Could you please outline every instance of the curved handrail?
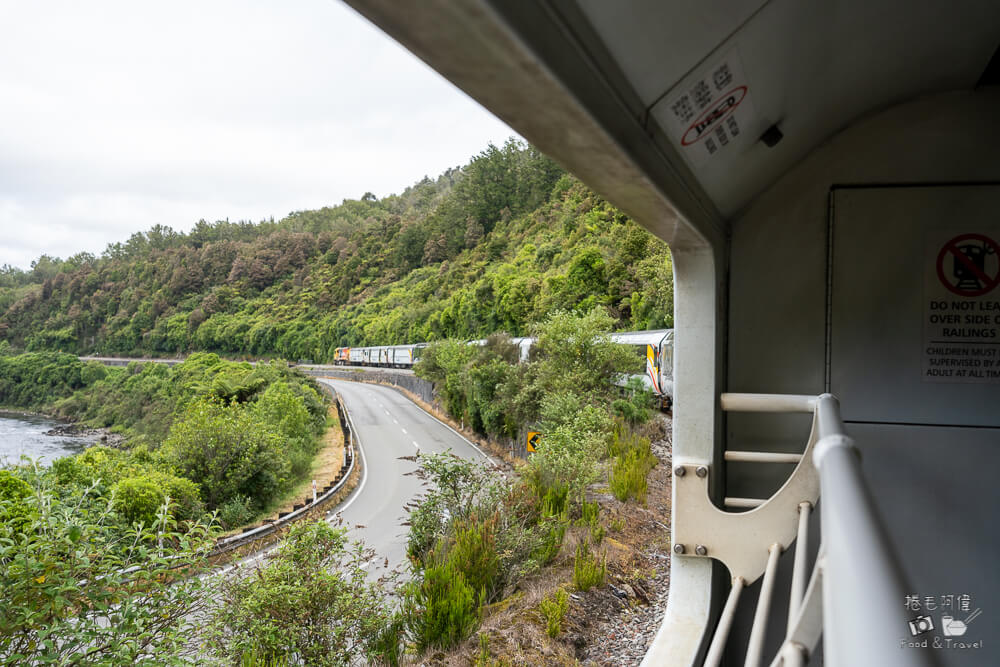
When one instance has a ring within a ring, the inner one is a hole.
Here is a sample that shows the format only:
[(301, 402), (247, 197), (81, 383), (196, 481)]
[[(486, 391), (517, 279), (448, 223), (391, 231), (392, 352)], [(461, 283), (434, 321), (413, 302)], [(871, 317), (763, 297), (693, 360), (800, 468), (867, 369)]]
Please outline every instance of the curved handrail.
[[(787, 634), (771, 665), (803, 665), (824, 634), (824, 663), (833, 667), (868, 665), (908, 667), (934, 664), (934, 656), (922, 650), (900, 651), (897, 639), (907, 630), (903, 599), (905, 589), (902, 571), (862, 474), (858, 452), (845, 427), (837, 398), (829, 393), (817, 396), (722, 393), (721, 406), (724, 411), (814, 414), (811, 433), (802, 456), (758, 452), (734, 452), (725, 459), (765, 464), (798, 463), (789, 480), (769, 500), (730, 499), (730, 506), (757, 508), (743, 513), (727, 513), (711, 504), (707, 495), (707, 462), (680, 461), (675, 471), (674, 523), (680, 540), (682, 528), (691, 528), (690, 535), (714, 536), (721, 529), (744, 532), (747, 537), (742, 546), (738, 540), (714, 538), (724, 552), (715, 554), (702, 545), (693, 554), (682, 541), (674, 545), (675, 558), (715, 557), (733, 568), (733, 586), (707, 651), (705, 665), (719, 664), (742, 590), (763, 570), (763, 585), (749, 640), (746, 666), (760, 665), (779, 553), (793, 541), (798, 541), (793, 568)], [(823, 499), (821, 510), (822, 547), (806, 589), (806, 538), (809, 514), (818, 496), (809, 497), (812, 485), (795, 482), (806, 470), (818, 476), (818, 490)], [(785, 512), (780, 522), (761, 522), (761, 512), (780, 500), (797, 502), (797, 514)], [(692, 486), (684, 473), (695, 468), (702, 484)], [(804, 497), (785, 498), (790, 492)], [(658, 638), (671, 630), (663, 627)], [(755, 553), (740, 553), (741, 548)], [(789, 541), (787, 535), (798, 534)]]

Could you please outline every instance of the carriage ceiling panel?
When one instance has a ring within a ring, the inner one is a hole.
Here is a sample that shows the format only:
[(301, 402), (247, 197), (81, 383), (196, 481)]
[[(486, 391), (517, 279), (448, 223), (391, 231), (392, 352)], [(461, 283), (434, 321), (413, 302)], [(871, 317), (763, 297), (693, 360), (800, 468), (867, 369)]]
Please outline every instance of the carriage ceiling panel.
[(763, 0), (686, 0), (670, 3), (659, 0), (631, 0), (625, 4), (603, 0), (579, 0), (580, 8), (605, 40), (608, 49), (629, 79), (637, 94), (648, 107), (688, 73), (709, 52), (726, 39), (764, 4)]
[[(1000, 42), (1000, 3), (988, 0), (965, 1), (948, 4), (862, 0), (823, 3), (794, 0), (773, 0), (765, 4), (749, 2), (650, 2), (610, 3), (597, 0), (580, 0), (579, 7), (644, 104), (649, 117), (669, 138), (724, 217), (730, 217), (822, 141), (861, 116), (929, 92), (973, 88)], [(742, 71), (751, 107), (741, 139), (708, 154), (703, 142), (686, 147), (678, 145), (673, 103), (720, 63), (734, 60)], [(772, 149), (757, 139), (774, 123), (784, 136)]]

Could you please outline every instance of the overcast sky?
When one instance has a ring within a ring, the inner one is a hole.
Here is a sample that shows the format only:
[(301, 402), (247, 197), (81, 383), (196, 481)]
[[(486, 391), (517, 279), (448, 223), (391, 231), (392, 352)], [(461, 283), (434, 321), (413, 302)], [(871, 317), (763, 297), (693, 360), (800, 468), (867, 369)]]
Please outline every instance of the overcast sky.
[(99, 254), (106, 246), (159, 223), (186, 231), (199, 219), (259, 220), (338, 203), (371, 191), (380, 197), (398, 192), (419, 179), (465, 163), (492, 142), (500, 144), (514, 132), (338, 0), (212, 0), (172, 2), (0, 0), (0, 263), (27, 268), (41, 253), (67, 257), (83, 250)]

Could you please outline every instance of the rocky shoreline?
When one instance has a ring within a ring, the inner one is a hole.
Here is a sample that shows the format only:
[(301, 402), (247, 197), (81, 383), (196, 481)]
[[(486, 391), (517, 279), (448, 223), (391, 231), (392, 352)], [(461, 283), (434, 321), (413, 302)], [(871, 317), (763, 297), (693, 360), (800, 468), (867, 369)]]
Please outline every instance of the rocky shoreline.
[(82, 438), (91, 439), (97, 444), (119, 449), (123, 449), (128, 439), (125, 435), (103, 428), (95, 428), (82, 424), (70, 422), (66, 424), (59, 425), (45, 432), (45, 436)]

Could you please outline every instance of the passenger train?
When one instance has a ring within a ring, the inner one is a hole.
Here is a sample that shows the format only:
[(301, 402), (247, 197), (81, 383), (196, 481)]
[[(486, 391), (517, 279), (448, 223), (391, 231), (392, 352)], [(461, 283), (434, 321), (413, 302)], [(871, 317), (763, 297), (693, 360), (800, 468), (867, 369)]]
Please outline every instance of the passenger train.
[[(640, 376), (647, 387), (651, 390), (663, 409), (671, 407), (673, 396), (673, 329), (668, 329), (614, 333), (610, 335), (612, 341), (632, 347), (645, 362), (645, 373)], [(429, 343), (416, 343), (399, 345), (360, 347), (337, 347), (333, 359), (336, 365), (366, 366), (409, 369), (420, 359), (422, 351)], [(527, 361), (535, 339), (531, 337), (513, 337), (512, 342), (519, 347), (519, 357), (521, 362)], [(486, 340), (473, 340), (470, 344), (484, 345)]]

